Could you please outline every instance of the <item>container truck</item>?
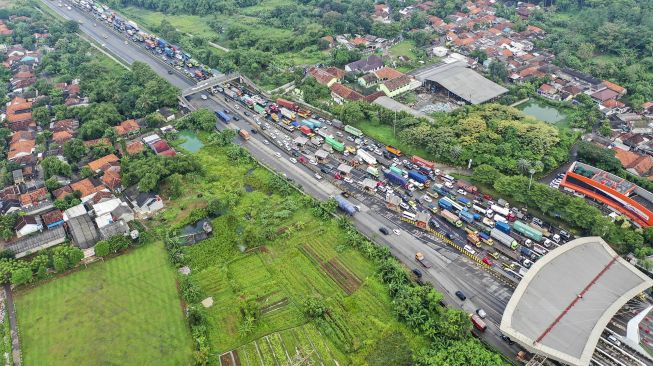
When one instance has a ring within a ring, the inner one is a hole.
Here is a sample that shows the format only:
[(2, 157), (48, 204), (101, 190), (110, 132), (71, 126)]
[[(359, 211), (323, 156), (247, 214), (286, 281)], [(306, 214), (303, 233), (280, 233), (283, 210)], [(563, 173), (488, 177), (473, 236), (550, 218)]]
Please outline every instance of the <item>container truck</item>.
[(454, 201), (448, 197), (444, 197), (441, 199), (447, 201), (450, 203), (454, 210), (459, 211), (465, 210), (465, 207)]
[(326, 131), (322, 129), (316, 131), (317, 135), (322, 136), (320, 137), (325, 138), (330, 137), (328, 138), (333, 138), (333, 135), (330, 134)]
[(335, 150), (340, 152), (344, 151), (345, 146), (344, 143), (338, 141), (333, 138), (329, 137), (327, 137), (326, 139), (325, 137), (325, 142), (329, 145)]
[(322, 123), (318, 120), (311, 118), (309, 120), (313, 125), (315, 129), (320, 128), (322, 127)]
[(467, 233), (467, 241), (474, 245), (478, 247), (481, 247), (481, 241), (478, 236), (472, 233)]
[(512, 250), (516, 250), (518, 248), (518, 244), (516, 240), (515, 240), (510, 236), (499, 230), (495, 228), (491, 230), (490, 235), (491, 237), (499, 242), (505, 246), (512, 249)]
[[(282, 115), (284, 117), (290, 120), (294, 120), (296, 116), (295, 113), (290, 110), (286, 108), (282, 108), (281, 107), (280, 112)], [(312, 126), (311, 127), (312, 129)]]
[(510, 214), (510, 210), (504, 207), (497, 205), (492, 205), (491, 208), (494, 212), (499, 214), (505, 217), (509, 215)]
[(265, 114), (265, 109), (257, 103), (257, 104), (254, 105), (254, 111), (262, 115)]
[(366, 170), (367, 173), (374, 177), (378, 178), (379, 176), (379, 172), (378, 168), (372, 166), (368, 166), (368, 167)]
[(338, 195), (339, 196), (335, 196), (335, 198), (338, 204), (339, 208), (349, 215), (354, 215), (357, 210), (356, 206), (342, 196)]
[(505, 217), (502, 216), (498, 214), (496, 214), (493, 216), (493, 220), (495, 223), (499, 222), (503, 222), (507, 223), (508, 222)]
[(438, 204), (441, 208), (446, 209), (452, 211), (454, 210), (453, 206), (450, 201), (444, 198), (442, 198), (438, 200)]
[(471, 214), (467, 211), (462, 210), (462, 211), (459, 212), (459, 217), (464, 221), (470, 224), (474, 223), (474, 218), (472, 214)]
[(415, 258), (423, 267), (428, 268), (429, 268), (432, 266), (430, 262), (429, 261), (425, 259), (424, 255), (420, 252), (418, 252), (415, 254)]
[(402, 154), (400, 150), (395, 147), (389, 145), (387, 146), (386, 147), (386, 151), (398, 157), (402, 156)]
[(315, 127), (314, 123), (310, 120), (301, 120), (300, 123), (301, 125), (306, 126), (312, 129), (316, 128)]
[(470, 193), (475, 194), (477, 193), (477, 187), (467, 182), (460, 180), (459, 179), (456, 183), (456, 186)]
[(440, 210), (440, 215), (451, 224), (459, 228), (463, 226), (463, 221), (459, 220), (457, 216), (451, 212), (445, 209)]
[(507, 234), (510, 234), (511, 230), (511, 228), (509, 224), (505, 222), (499, 221), (497, 221), (495, 227), (499, 230)]
[(250, 139), (250, 135), (246, 130), (242, 129), (239, 130), (239, 135), (246, 141)]
[(430, 185), (430, 181), (428, 177), (414, 170), (410, 170), (408, 173), (409, 178), (410, 178), (428, 187)]
[(405, 178), (390, 171), (384, 171), (384, 177), (389, 181), (394, 184), (398, 185), (402, 187), (406, 186), (407, 182)]
[(368, 164), (373, 166), (377, 164), (377, 162), (376, 158), (363, 149), (358, 149), (357, 153), (356, 154), (357, 156)]
[(231, 121), (232, 117), (226, 113), (222, 111), (215, 111), (216, 116), (225, 123), (229, 123)]
[(304, 135), (309, 136), (309, 137), (314, 135), (314, 134), (310, 128), (306, 126), (300, 126), (299, 129)]
[(394, 172), (396, 174), (403, 176), (407, 176), (407, 173), (403, 170), (399, 168), (398, 167), (393, 165), (393, 166), (390, 167), (390, 171)]
[(526, 237), (538, 242), (542, 241), (542, 237), (543, 237), (541, 232), (533, 228), (521, 221), (518, 220), (513, 223), (513, 229)]
[(345, 125), (344, 130), (352, 135), (357, 137), (361, 137), (363, 135), (362, 131), (354, 127), (349, 125)]
[(276, 104), (282, 107), (286, 108), (290, 110), (295, 111), (299, 109), (296, 103), (280, 98), (276, 100)]
[(411, 158), (411, 162), (421, 167), (425, 167), (431, 170), (433, 170), (435, 166), (433, 162), (426, 160), (418, 156), (414, 155)]

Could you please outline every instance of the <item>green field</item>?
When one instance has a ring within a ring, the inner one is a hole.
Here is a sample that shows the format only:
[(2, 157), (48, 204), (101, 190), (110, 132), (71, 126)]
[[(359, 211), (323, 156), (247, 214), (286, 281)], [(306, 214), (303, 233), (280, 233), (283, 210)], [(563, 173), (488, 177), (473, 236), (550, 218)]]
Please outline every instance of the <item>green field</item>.
[[(221, 354), (235, 350), (239, 357), (251, 359), (250, 365), (285, 363), (297, 353), (304, 355), (311, 352), (313, 360), (333, 364), (332, 359), (341, 364), (382, 364), (386, 361), (365, 361), (369, 356), (376, 360), (385, 338), (392, 335), (404, 341), (410, 351), (425, 345), (424, 340), (416, 336), (394, 318), (390, 299), (385, 288), (375, 276), (376, 267), (356, 251), (345, 245), (345, 234), (333, 220), (317, 220), (298, 193), (283, 197), (273, 192), (267, 184), (272, 174), (250, 162), (233, 164), (223, 149), (206, 144), (196, 155), (204, 166), (212, 167), (206, 176), (192, 180), (185, 189), (186, 194), (158, 218), (164, 224), (181, 225), (186, 218), (190, 207), (200, 207), (213, 198), (221, 199), (235, 193), (239, 198), (238, 203), (224, 215), (212, 221), (214, 236), (186, 249), (192, 271), (191, 277), (215, 303), (207, 312), (209, 320), (209, 340), (213, 352)], [(303, 302), (307, 297), (318, 297), (331, 310), (328, 319), (312, 320), (304, 315)], [(249, 332), (242, 332), (243, 316), (240, 309), (251, 303), (259, 312), (255, 325)], [(267, 239), (255, 236), (266, 228), (272, 234)]]
[(401, 56), (405, 56), (413, 60), (417, 57), (412, 50), (415, 46), (414, 42), (409, 40), (405, 40), (396, 44), (389, 48), (390, 55), (397, 57)]
[[(368, 122), (364, 124), (357, 124), (356, 127), (362, 130), (365, 135), (370, 137), (385, 144), (394, 146), (398, 148), (406, 155), (417, 155), (425, 157), (431, 155), (423, 149), (412, 146), (409, 146), (399, 141), (399, 139), (395, 137), (392, 126)], [(397, 133), (401, 130), (397, 129)]]
[(161, 243), (155, 243), (135, 250), (119, 257), (91, 265), (87, 268), (27, 290), (18, 291), (14, 296), (20, 331), (22, 356), (25, 365), (169, 365), (174, 366), (192, 364), (192, 343), (175, 284), (175, 272), (168, 262), (166, 253)]

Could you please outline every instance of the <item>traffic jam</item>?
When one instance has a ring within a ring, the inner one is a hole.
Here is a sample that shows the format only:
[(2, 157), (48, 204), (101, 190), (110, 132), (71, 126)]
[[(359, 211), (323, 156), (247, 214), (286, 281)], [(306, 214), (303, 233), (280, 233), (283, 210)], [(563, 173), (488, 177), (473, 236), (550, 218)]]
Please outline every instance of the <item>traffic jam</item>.
[[(123, 19), (108, 7), (106, 5), (83, 0), (71, 0), (70, 3), (74, 6), (92, 14), (97, 22), (92, 25), (98, 26), (98, 23), (104, 22), (109, 28), (113, 28), (116, 32), (120, 32), (125, 37), (152, 53), (176, 70), (191, 79), (198, 81), (206, 80), (218, 73), (203, 65), (189, 54), (183, 51), (179, 46), (172, 44), (164, 39), (147, 33), (141, 30), (139, 26), (133, 21)], [(58, 6), (63, 7), (63, 3), (60, 2)], [(104, 38), (107, 39), (109, 35), (104, 34)], [(172, 75), (172, 69), (167, 72)], [(66, 6), (70, 10), (71, 6)], [(125, 43), (129, 42), (125, 39)]]
[[(530, 216), (525, 209), (510, 207), (508, 202), (481, 193), (471, 184), (455, 178), (437, 168), (436, 164), (418, 156), (407, 157), (396, 147), (383, 145), (367, 137), (357, 128), (312, 113), (293, 102), (282, 99), (270, 101), (240, 85), (226, 83), (212, 88), (210, 92), (254, 119), (258, 127), (248, 131), (240, 130), (240, 136), (245, 140), (259, 131), (267, 138), (263, 143), (273, 143), (286, 151), (290, 162), (307, 166), (318, 180), (328, 178), (343, 190), (342, 197), (336, 197), (340, 208), (352, 216), (358, 208), (347, 198), (354, 193), (362, 202), (381, 204), (387, 212), (391, 212), (398, 227), (417, 226), (431, 232), (437, 232), (452, 241), (464, 241), (461, 247), (464, 254), (479, 258), (485, 265), (518, 282), (535, 261), (552, 249), (573, 238), (567, 232), (553, 228), (538, 218)], [(240, 117), (226, 108), (214, 112), (223, 124)], [(401, 230), (380, 227), (379, 232), (384, 235), (401, 235)], [(421, 252), (416, 254), (416, 261), (426, 267), (430, 265)], [(282, 154), (277, 152), (277, 158), (283, 158)]]

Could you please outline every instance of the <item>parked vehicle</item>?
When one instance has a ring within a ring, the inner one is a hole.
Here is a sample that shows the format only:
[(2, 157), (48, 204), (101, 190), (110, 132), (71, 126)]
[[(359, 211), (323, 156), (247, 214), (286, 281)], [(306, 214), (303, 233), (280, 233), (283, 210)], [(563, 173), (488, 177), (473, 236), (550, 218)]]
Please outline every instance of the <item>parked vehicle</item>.
[(518, 248), (518, 244), (517, 241), (512, 238), (512, 237), (501, 231), (496, 228), (495, 228), (491, 230), (490, 235), (491, 237), (499, 242), (505, 246), (512, 249), (512, 250), (516, 250)]
[(395, 156), (400, 157), (402, 156), (402, 152), (398, 149), (392, 146), (388, 145), (387, 147), (386, 145), (386, 151)]
[(215, 111), (216, 116), (221, 120), (226, 123), (228, 123), (230, 122), (232, 118), (230, 115), (223, 111)]
[(344, 130), (354, 136), (359, 137), (363, 136), (363, 135), (362, 131), (354, 127), (349, 125), (345, 125)]
[(541, 243), (543, 237), (542, 233), (521, 221), (518, 220), (513, 223), (513, 229), (517, 232), (523, 235), (528, 238)]
[(242, 129), (239, 130), (239, 135), (246, 141), (250, 139), (250, 135), (246, 130)]
[(356, 206), (342, 196), (335, 196), (335, 198), (338, 204), (339, 208), (349, 215), (354, 215), (357, 210)]

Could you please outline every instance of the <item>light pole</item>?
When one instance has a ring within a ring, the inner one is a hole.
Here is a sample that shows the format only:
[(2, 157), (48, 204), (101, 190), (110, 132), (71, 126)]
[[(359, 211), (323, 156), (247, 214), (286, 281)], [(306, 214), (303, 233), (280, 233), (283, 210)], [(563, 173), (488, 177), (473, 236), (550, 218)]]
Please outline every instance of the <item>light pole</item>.
[(528, 189), (529, 192), (532, 184), (532, 182), (533, 176), (535, 172), (535, 170), (531, 168), (530, 170), (529, 168), (530, 177)]

